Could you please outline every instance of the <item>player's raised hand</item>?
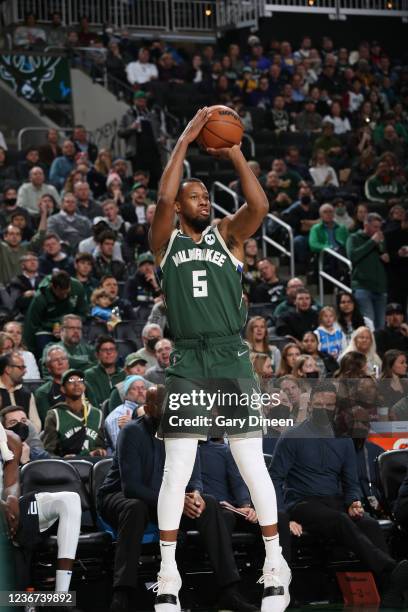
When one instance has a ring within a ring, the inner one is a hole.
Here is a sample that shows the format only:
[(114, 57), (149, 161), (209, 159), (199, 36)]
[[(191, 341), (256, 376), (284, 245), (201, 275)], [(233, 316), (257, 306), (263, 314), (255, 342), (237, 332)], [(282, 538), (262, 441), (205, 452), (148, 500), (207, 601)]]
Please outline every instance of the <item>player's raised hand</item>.
[(199, 109), (195, 116), (189, 122), (184, 131), (182, 136), (186, 139), (189, 144), (196, 140), (202, 129), (208, 120), (210, 116), (208, 107), (204, 107)]
[(241, 152), (240, 145), (234, 145), (230, 147), (216, 149), (212, 148), (207, 148), (206, 151), (211, 155), (219, 159), (233, 159), (233, 157)]

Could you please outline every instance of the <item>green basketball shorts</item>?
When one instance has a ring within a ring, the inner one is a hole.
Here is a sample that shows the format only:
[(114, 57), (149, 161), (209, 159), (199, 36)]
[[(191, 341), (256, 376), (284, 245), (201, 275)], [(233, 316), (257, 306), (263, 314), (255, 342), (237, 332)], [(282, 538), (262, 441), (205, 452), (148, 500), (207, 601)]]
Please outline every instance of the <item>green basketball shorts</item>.
[(192, 437), (205, 440), (209, 437), (253, 437), (262, 435), (261, 417), (262, 395), (249, 358), (249, 347), (238, 334), (233, 336), (182, 340), (175, 341), (175, 347), (170, 356), (170, 365), (166, 371), (166, 394), (162, 419), (158, 434), (159, 438)]

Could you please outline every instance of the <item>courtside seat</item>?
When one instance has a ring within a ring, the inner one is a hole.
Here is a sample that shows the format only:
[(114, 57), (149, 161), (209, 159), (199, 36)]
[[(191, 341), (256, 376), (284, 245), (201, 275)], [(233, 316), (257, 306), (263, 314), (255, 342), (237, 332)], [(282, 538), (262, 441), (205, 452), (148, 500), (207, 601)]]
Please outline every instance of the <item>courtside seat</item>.
[(392, 514), (394, 504), (398, 496), (399, 489), (406, 475), (408, 466), (408, 449), (387, 451), (380, 455), (377, 460), (377, 466), (380, 488), (382, 496), (382, 501), (387, 511)]

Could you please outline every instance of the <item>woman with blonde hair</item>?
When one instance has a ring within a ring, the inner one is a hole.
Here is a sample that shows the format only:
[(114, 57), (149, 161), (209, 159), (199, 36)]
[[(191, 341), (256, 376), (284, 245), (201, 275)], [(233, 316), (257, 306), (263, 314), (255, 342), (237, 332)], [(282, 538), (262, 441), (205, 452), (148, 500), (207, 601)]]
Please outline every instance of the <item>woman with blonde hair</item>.
[(281, 355), (278, 348), (268, 343), (268, 331), (265, 318), (261, 316), (256, 316), (249, 319), (246, 330), (246, 340), (250, 347), (251, 358), (257, 355), (265, 355), (271, 358), (272, 365), (272, 370), (276, 373), (280, 367)]
[(100, 149), (96, 160), (94, 166), (97, 171), (104, 176), (107, 177), (111, 169), (112, 165), (112, 156), (110, 151), (105, 148)]
[(265, 354), (258, 354), (254, 356), (252, 363), (254, 371), (258, 377), (260, 383), (261, 391), (266, 393), (270, 392), (270, 384), (273, 377), (273, 370), (271, 360), (269, 356)]
[(15, 348), (15, 343), (11, 335), (5, 332), (0, 332), (0, 355), (7, 353), (11, 351)]
[(340, 357), (340, 363), (344, 356), (350, 352), (353, 351), (361, 353), (367, 358), (367, 368), (368, 374), (373, 375), (378, 378), (381, 370), (382, 364), (381, 360), (376, 351), (376, 346), (374, 334), (367, 326), (360, 326), (352, 334), (350, 343)]
[(320, 377), (320, 371), (318, 366), (312, 355), (303, 354), (296, 359), (292, 374), (296, 378), (306, 378), (310, 379), (314, 378), (316, 379)]

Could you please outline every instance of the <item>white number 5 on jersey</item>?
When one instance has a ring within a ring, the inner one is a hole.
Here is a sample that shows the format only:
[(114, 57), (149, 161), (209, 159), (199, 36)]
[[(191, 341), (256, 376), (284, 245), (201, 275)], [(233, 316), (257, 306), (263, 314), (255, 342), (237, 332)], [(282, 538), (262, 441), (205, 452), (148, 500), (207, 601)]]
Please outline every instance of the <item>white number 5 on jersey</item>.
[(208, 297), (208, 289), (206, 277), (206, 273), (205, 269), (200, 271), (192, 271), (193, 289), (193, 297)]

